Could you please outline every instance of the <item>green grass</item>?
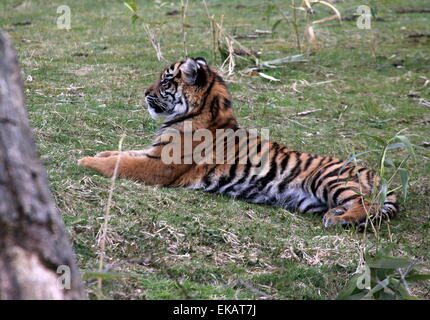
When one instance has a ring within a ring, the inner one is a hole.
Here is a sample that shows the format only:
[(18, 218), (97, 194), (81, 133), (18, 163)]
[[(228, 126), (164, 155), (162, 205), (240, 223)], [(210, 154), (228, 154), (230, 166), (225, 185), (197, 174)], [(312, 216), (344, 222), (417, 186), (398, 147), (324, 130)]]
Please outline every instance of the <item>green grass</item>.
[[(65, 1), (12, 1), (0, 2), (0, 28), (7, 30), (14, 40), (25, 80), (30, 74), (34, 80), (25, 82), (26, 102), (40, 153), (50, 179), (52, 193), (69, 232), (80, 268), (84, 271), (98, 271), (97, 234), (102, 224), (110, 180), (78, 167), (77, 159), (100, 151), (116, 149), (121, 135), (125, 132), (124, 149), (137, 149), (149, 143), (158, 124), (150, 119), (143, 102), (143, 93), (166, 64), (183, 57), (180, 15), (166, 16), (165, 12), (180, 8), (180, 1), (158, 4), (151, 1), (136, 1), (140, 16), (155, 30), (167, 62), (158, 62), (141, 26), (131, 24), (129, 13), (121, 1), (70, 1), (72, 30), (68, 31), (56, 29), (57, 7)], [(86, 282), (90, 297), (123, 299), (236, 298), (333, 299), (357, 268), (363, 236), (352, 231), (323, 228), (320, 217), (291, 213), (283, 209), (251, 204), (226, 197), (179, 189), (162, 189), (124, 180), (117, 180), (108, 231), (106, 264), (116, 266), (110, 271), (122, 275), (104, 281), (103, 291), (99, 292), (94, 281)], [(320, 49), (301, 63), (294, 63), (263, 72), (282, 80), (276, 84), (259, 77), (235, 74), (227, 79), (234, 99), (235, 114), (244, 128), (270, 128), (270, 138), (297, 150), (346, 158), (357, 152), (372, 149), (362, 132), (386, 138), (404, 128), (416, 145), (430, 141), (430, 109), (418, 103), (418, 98), (430, 100), (430, 84), (424, 85), (430, 77), (430, 37), (408, 38), (411, 33), (430, 34), (429, 13), (396, 14), (395, 9), (412, 6), (405, 0), (389, 2), (378, 10), (383, 21), (374, 21), (370, 31), (358, 29), (352, 21), (344, 21), (341, 27), (334, 20), (316, 27)], [(421, 147), (408, 163), (411, 174), (409, 195), (400, 216), (382, 229), (381, 237), (386, 240), (391, 233), (399, 254), (430, 261), (430, 157), (429, 150)], [(224, 14), (224, 26), (229, 33), (252, 33), (256, 29), (269, 29), (280, 16), (276, 11), (267, 17), (265, 1), (209, 1), (209, 11), (218, 18)], [(212, 64), (220, 67), (221, 61), (212, 60), (211, 32), (203, 3), (190, 0), (187, 24), (188, 50), (191, 56), (204, 56)], [(281, 23), (273, 36), (241, 40), (243, 44), (256, 51), (263, 51), (262, 60), (297, 54), (293, 32), (287, 24)], [(343, 14), (349, 15), (361, 1), (347, 1), (336, 4)], [(377, 154), (366, 154), (361, 162), (369, 167), (378, 168)], [(429, 284), (416, 288), (414, 293), (423, 298), (430, 298)], [(299, 118), (291, 118), (294, 113), (319, 108), (324, 110)], [(412, 5), (417, 8), (428, 7), (426, 0), (416, 0)], [(320, 8), (316, 18), (323, 18), (330, 13)], [(398, 162), (405, 156), (399, 152), (391, 157)], [(376, 243), (376, 238), (369, 234), (366, 244)], [(30, 21), (31, 25), (13, 26), (20, 21)], [(300, 122), (303, 126), (291, 123), (290, 118)], [(248, 285), (237, 285), (238, 279)], [(329, 80), (333, 82), (314, 85)]]

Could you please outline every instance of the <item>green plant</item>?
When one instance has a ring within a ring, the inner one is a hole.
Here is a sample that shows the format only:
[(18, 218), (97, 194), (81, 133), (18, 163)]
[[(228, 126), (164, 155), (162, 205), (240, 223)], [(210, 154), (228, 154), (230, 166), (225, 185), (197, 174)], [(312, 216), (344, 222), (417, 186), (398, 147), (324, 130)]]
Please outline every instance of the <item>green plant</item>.
[[(402, 191), (402, 200), (405, 201), (407, 196), (409, 180), (409, 174), (405, 165), (408, 159), (414, 155), (414, 146), (409, 140), (407, 135), (401, 135), (403, 129), (395, 135), (384, 139), (378, 136), (366, 134), (360, 134), (374, 142), (369, 144), (373, 149), (355, 154), (348, 159), (343, 166), (340, 172), (351, 162), (356, 162), (360, 156), (370, 153), (377, 153), (379, 159), (378, 163), (377, 174), (378, 178), (373, 187), (371, 195), (360, 194), (364, 201), (369, 204), (368, 215), (365, 225), (365, 230), (370, 226), (377, 236), (382, 219), (381, 211), (388, 196), (393, 193), (401, 189)], [(389, 151), (404, 149), (408, 152), (401, 161), (393, 161), (389, 156)], [(399, 175), (401, 185), (396, 187), (391, 186)]]
[[(378, 247), (373, 255), (370, 252), (374, 247), (365, 248), (363, 261), (360, 265), (356, 274), (349, 280), (344, 288), (338, 295), (336, 299), (417, 299), (411, 292), (410, 286), (417, 282), (430, 279), (430, 273), (422, 273), (416, 268), (425, 262), (400, 256), (394, 256), (395, 243), (391, 242), (384, 247), (380, 245), (381, 241), (379, 234), (381, 220), (377, 214), (373, 217), (374, 212), (368, 212), (368, 218), (366, 222), (364, 236), (365, 238), (368, 225), (370, 225), (378, 240)], [(395, 135), (384, 139), (378, 136), (366, 134), (361, 134), (369, 139), (374, 143), (369, 143), (373, 149), (355, 154), (348, 159), (344, 166), (367, 153), (377, 153), (379, 159), (378, 172), (379, 181), (374, 184), (371, 196), (360, 195), (379, 213), (389, 194), (402, 189), (402, 201), (406, 200), (408, 189), (409, 175), (405, 165), (406, 161), (414, 155), (414, 146), (409, 140), (407, 135), (401, 135), (403, 130)], [(402, 160), (395, 162), (389, 156), (389, 152), (397, 149), (406, 149), (407, 153)], [(400, 178), (401, 185), (393, 188), (392, 184), (398, 174)]]
[(419, 282), (425, 281), (430, 279), (430, 273), (421, 270), (417, 267), (430, 263), (417, 260), (412, 260), (408, 258), (399, 256), (394, 256), (393, 251), (395, 244), (390, 244), (384, 248), (377, 250), (375, 255), (371, 255), (367, 249), (364, 259), (364, 264), (359, 268), (359, 272), (352, 277), (347, 283), (336, 299), (341, 300), (372, 299), (418, 299), (411, 291), (411, 286)]

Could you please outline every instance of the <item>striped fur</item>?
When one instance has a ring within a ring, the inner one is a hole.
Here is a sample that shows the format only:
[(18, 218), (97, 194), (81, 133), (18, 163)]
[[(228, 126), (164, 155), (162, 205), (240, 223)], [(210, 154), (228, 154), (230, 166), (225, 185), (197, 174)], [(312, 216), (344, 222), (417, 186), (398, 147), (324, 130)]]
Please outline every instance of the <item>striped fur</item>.
[[(150, 113), (154, 118), (164, 116), (165, 120), (158, 132), (153, 145), (146, 150), (126, 151), (122, 152), (108, 151), (79, 160), (79, 165), (93, 169), (107, 176), (112, 176), (120, 152), (118, 176), (141, 181), (147, 184), (174, 187), (183, 187), (225, 194), (251, 202), (279, 206), (300, 212), (324, 214), (323, 219), (324, 226), (355, 224), (363, 224), (369, 214), (377, 218), (386, 218), (395, 216), (398, 210), (395, 194), (388, 196), (382, 208), (371, 207), (363, 195), (369, 196), (378, 179), (373, 172), (363, 167), (354, 166), (336, 158), (295, 151), (275, 142), (268, 142), (269, 160), (262, 170), (257, 170), (250, 153), (245, 162), (239, 162), (241, 145), (237, 138), (234, 144), (235, 163), (229, 164), (184, 163), (176, 164), (166, 164), (161, 160), (162, 150), (173, 141), (162, 141), (163, 134), (169, 129), (176, 129), (184, 140), (184, 123), (191, 120), (193, 130), (208, 129), (215, 135), (217, 129), (239, 130), (239, 126), (234, 116), (229, 92), (223, 80), (215, 70), (209, 67), (202, 57), (175, 63), (164, 70), (157, 81), (145, 91), (146, 102)], [(260, 138), (254, 140), (256, 155), (261, 155), (264, 141)], [(193, 151), (201, 142), (193, 142)], [(217, 156), (214, 149), (213, 157)], [(252, 143), (248, 138), (247, 143)]]

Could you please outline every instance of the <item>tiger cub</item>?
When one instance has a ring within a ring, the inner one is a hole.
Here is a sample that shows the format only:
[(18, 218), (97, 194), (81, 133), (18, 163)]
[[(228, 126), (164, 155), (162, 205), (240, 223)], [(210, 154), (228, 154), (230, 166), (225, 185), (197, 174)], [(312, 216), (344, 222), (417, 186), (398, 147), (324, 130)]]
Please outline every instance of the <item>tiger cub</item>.
[[(183, 187), (217, 193), (222, 193), (254, 203), (274, 205), (306, 213), (322, 213), (324, 226), (356, 224), (363, 226), (368, 216), (372, 215), (379, 219), (396, 216), (398, 209), (394, 193), (388, 195), (382, 207), (378, 208), (367, 200), (378, 178), (368, 169), (331, 157), (316, 155), (292, 150), (279, 143), (264, 140), (261, 135), (255, 136), (240, 128), (233, 114), (230, 93), (221, 77), (202, 57), (176, 62), (163, 70), (158, 80), (145, 91), (145, 99), (149, 112), (153, 118), (165, 116), (164, 122), (156, 134), (155, 140), (151, 147), (144, 150), (128, 151), (107, 151), (99, 153), (94, 157), (84, 157), (77, 162), (80, 166), (93, 169), (106, 176), (113, 176), (115, 170), (118, 177), (133, 179), (152, 185), (171, 187)], [(236, 136), (232, 139), (216, 139), (215, 146), (207, 136), (218, 137), (219, 132), (236, 133), (240, 130), (245, 133), (240, 139)], [(203, 131), (205, 140), (189, 136)], [(204, 154), (203, 160), (197, 161), (194, 153)], [(206, 143), (210, 144), (206, 149), (201, 146)], [(244, 149), (255, 150), (243, 153)], [(267, 161), (254, 161), (263, 158)]]

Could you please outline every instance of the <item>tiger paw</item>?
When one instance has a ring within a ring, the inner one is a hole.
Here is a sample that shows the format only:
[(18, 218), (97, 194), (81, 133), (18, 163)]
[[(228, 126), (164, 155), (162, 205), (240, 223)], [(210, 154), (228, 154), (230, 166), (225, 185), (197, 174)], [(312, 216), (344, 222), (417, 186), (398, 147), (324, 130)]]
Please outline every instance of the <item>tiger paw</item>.
[(339, 224), (343, 226), (349, 224), (346, 220), (342, 218), (342, 216), (345, 212), (345, 210), (338, 208), (334, 208), (329, 211), (323, 216), (323, 224), (326, 228), (334, 225)]
[(93, 157), (85, 157), (83, 158), (79, 160), (78, 160), (77, 164), (82, 167), (89, 167), (93, 160)]

